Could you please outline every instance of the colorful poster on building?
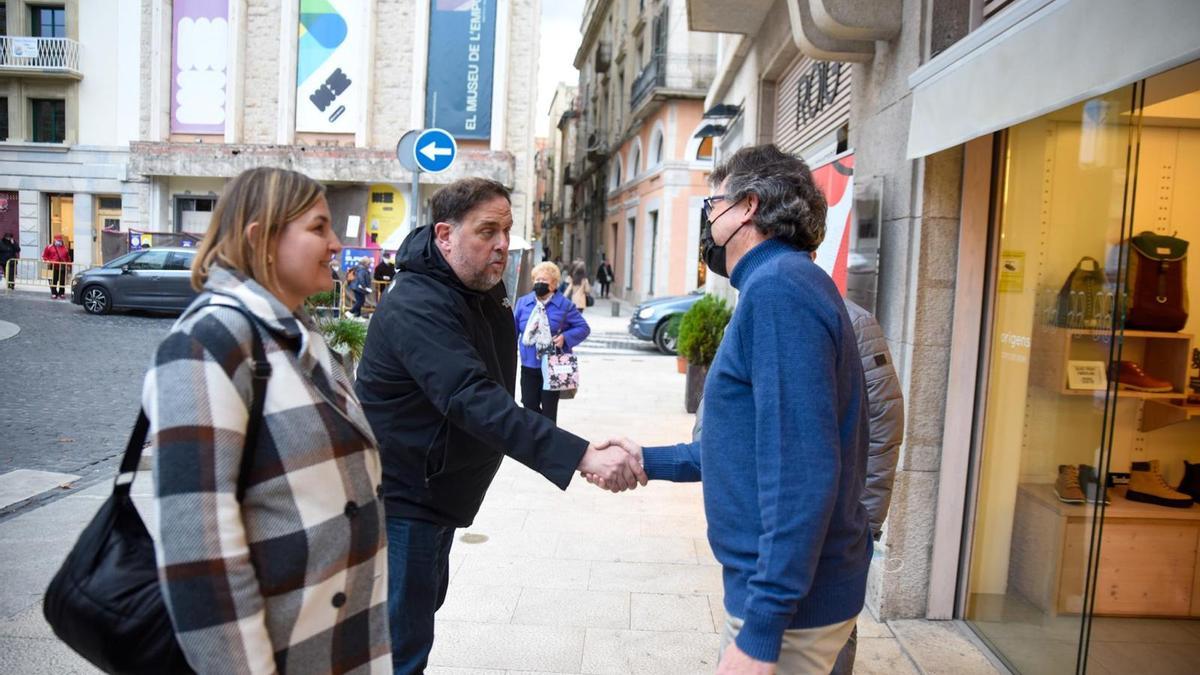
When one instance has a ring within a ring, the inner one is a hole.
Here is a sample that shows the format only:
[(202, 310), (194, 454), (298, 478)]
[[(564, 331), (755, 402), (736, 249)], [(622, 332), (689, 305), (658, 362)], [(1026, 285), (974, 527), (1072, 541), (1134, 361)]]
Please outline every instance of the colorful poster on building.
[(391, 185), (385, 184), (377, 184), (370, 187), (370, 199), (367, 210), (367, 238), (370, 242), (372, 235), (378, 245), (384, 250), (391, 251), (398, 249), (407, 233), (407, 202), (404, 194)]
[(841, 293), (845, 295), (847, 288), (847, 279), (851, 220), (853, 216), (854, 190), (853, 176), (854, 156), (849, 154), (812, 170), (814, 181), (826, 197), (828, 208), (826, 218), (826, 231), (824, 241), (817, 251), (816, 263), (831, 276)]
[(228, 0), (175, 0), (173, 7), (173, 51), (170, 129), (172, 133), (203, 134), (223, 134), (225, 129), (227, 80)]
[(360, 71), (362, 62), (361, 54), (366, 34), (364, 3), (358, 0), (300, 0), (297, 59), (296, 131), (322, 133), (355, 133), (362, 113), (363, 75)]
[(431, 6), (425, 120), (426, 126), (444, 129), (457, 139), (486, 139), (490, 137), (496, 12), (496, 0), (431, 0)]

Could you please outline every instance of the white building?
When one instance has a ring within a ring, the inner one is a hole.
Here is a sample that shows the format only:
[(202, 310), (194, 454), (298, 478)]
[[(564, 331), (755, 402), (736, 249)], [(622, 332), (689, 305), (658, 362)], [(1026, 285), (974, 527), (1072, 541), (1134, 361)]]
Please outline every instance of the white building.
[(24, 257), (37, 257), (53, 235), (61, 235), (74, 249), (77, 262), (89, 265), (99, 254), (101, 230), (120, 227), (122, 218), (138, 219), (137, 186), (126, 177), (130, 142), (137, 139), (140, 98), (138, 83), (141, 35), (141, 0), (66, 0), (43, 2), (8, 0), (0, 2), (0, 21), (5, 31), (0, 40), (0, 165), (0, 232), (17, 232)]

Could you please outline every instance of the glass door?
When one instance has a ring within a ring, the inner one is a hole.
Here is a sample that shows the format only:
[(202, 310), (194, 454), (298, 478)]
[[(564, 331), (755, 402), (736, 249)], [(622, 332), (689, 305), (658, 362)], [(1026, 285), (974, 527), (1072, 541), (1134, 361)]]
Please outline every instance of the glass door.
[(969, 520), (965, 619), (1015, 672), (1064, 674), (1081, 668), (1091, 598), (1093, 558), (1106, 491), (1103, 482), (1119, 406), (1166, 392), (1116, 392), (1116, 373), (1110, 365), (1119, 360), (1121, 337), (1119, 297), (1123, 275), (1123, 243), (1129, 238), (1131, 162), (1136, 155), (1136, 86), (1129, 86), (1013, 127), (1005, 133), (999, 158), (990, 271), (981, 385), (980, 443), (972, 468), (974, 517)]

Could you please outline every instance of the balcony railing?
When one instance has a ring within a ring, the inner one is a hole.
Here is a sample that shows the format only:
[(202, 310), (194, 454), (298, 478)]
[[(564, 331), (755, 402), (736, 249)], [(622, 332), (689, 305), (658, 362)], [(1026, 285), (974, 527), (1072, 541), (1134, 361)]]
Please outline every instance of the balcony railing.
[(0, 71), (13, 71), (64, 74), (78, 77), (82, 75), (79, 69), (79, 59), (80, 45), (77, 41), (67, 38), (55, 38), (8, 36), (0, 36)]
[(635, 109), (656, 89), (666, 89), (676, 91), (692, 91), (700, 93), (706, 92), (715, 75), (715, 57), (711, 55), (690, 55), (656, 54), (651, 59), (632, 84), (630, 104), (631, 109)]

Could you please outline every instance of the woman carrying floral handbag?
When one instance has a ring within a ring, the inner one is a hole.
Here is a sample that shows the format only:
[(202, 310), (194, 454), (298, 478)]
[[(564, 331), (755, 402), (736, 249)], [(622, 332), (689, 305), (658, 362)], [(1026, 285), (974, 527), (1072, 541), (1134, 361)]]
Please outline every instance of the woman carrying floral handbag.
[[(518, 299), (514, 311), (521, 365), (522, 406), (556, 420), (558, 403), (563, 392), (547, 389), (543, 373), (543, 361), (557, 350), (567, 353), (589, 336), (590, 327), (572, 302), (556, 290), (560, 281), (560, 270), (553, 262), (543, 262), (532, 269), (533, 291)], [(554, 325), (559, 328), (557, 335), (553, 329)]]

